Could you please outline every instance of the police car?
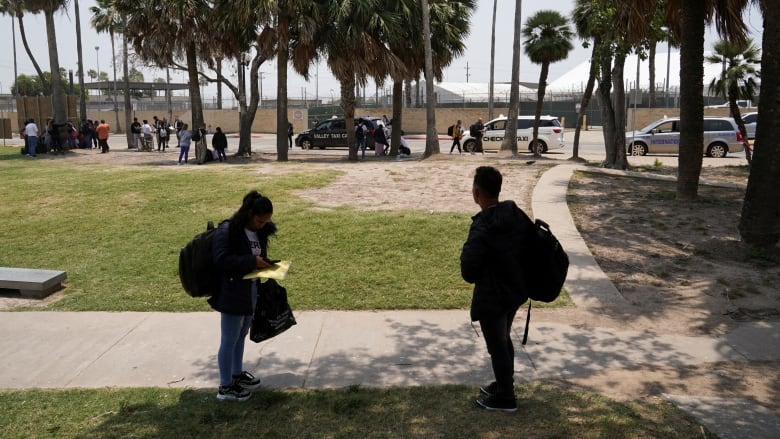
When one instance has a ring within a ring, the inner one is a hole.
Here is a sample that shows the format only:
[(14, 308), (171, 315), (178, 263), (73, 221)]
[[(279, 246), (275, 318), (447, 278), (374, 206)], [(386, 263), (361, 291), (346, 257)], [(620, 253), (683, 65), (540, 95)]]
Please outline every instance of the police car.
[[(317, 148), (321, 149), (338, 147), (341, 148), (348, 148), (346, 124), (344, 117), (335, 117), (318, 123), (314, 128), (302, 132), (296, 137), (295, 144), (303, 149), (310, 149)], [(377, 117), (355, 117), (355, 126), (362, 120), (370, 132), (367, 133), (366, 144), (369, 149), (374, 147), (374, 138), (369, 134), (381, 124), (381, 118)]]
[[(553, 149), (560, 149), (565, 147), (564, 130), (557, 117), (547, 115), (540, 117), (540, 123), (537, 140), (540, 152), (546, 152)], [(503, 115), (486, 123), (482, 140), (483, 150), (500, 150), (506, 129), (507, 117)], [(517, 134), (518, 150), (525, 149), (532, 151), (534, 116), (518, 116), (517, 123)], [(471, 152), (480, 152), (475, 138), (471, 136), (470, 131), (466, 131), (462, 139), (462, 144), (465, 150)]]
[[(653, 122), (638, 131), (627, 132), (625, 141), (627, 154), (638, 156), (653, 153), (675, 154), (679, 153), (680, 135), (680, 118), (665, 118)], [(703, 121), (703, 153), (710, 157), (717, 158), (724, 158), (729, 152), (738, 153), (744, 150), (743, 138), (732, 118), (722, 117), (705, 117)]]

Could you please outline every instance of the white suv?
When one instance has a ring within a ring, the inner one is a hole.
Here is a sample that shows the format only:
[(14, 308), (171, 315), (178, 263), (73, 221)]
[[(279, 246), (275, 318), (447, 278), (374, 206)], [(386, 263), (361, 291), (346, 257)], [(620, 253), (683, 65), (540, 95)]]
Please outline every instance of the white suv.
[[(557, 117), (549, 116), (540, 116), (540, 123), (537, 140), (542, 153), (552, 149), (559, 149), (565, 147), (564, 130)], [(499, 150), (503, 141), (506, 128), (507, 117), (502, 115), (485, 124), (485, 128), (482, 141), (484, 150)], [(534, 116), (518, 116), (517, 123), (517, 131), (518, 151), (526, 147), (528, 151), (532, 151)], [(480, 152), (477, 146), (476, 139), (466, 130), (462, 139), (462, 144), (465, 150), (471, 152)]]

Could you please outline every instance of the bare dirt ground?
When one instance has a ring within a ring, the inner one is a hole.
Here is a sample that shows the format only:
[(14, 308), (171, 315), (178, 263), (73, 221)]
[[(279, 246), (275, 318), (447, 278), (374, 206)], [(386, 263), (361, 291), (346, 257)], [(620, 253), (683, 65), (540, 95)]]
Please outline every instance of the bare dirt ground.
[[(627, 301), (605, 309), (570, 309), (537, 310), (534, 321), (556, 321), (586, 328), (599, 327), (684, 335), (721, 335), (745, 321), (779, 320), (780, 314), (780, 249), (758, 254), (740, 244), (738, 226), (744, 190), (700, 186), (700, 201), (688, 203), (675, 200), (675, 183), (577, 172), (571, 182), (568, 201), (574, 220), (597, 261)], [(526, 158), (498, 157), (494, 155), (445, 155), (422, 161), (416, 156), (402, 161), (370, 157), (361, 163), (349, 163), (344, 156), (291, 155), (289, 164), (278, 166), (273, 155), (256, 154), (252, 159), (231, 158), (231, 164), (208, 164), (203, 167), (253, 164), (262, 174), (317, 169), (337, 169), (344, 173), (327, 187), (302, 191), (298, 195), (316, 203), (323, 210), (345, 205), (367, 210), (418, 209), (429, 211), (477, 212), (470, 193), (473, 169), (482, 164), (497, 166), (505, 176), (502, 199), (511, 199), (530, 212), (531, 192), (540, 174), (560, 160), (543, 159), (532, 163)], [(567, 383), (622, 400), (659, 397), (664, 393), (750, 398), (780, 414), (780, 363), (723, 363), (679, 368), (643, 367), (630, 370), (607, 370), (598, 374), (569, 379)], [(99, 163), (126, 166), (146, 165), (175, 167), (177, 149), (163, 154), (119, 150), (103, 155), (87, 150), (45, 160), (68, 160), (77, 163)], [(748, 180), (745, 167), (706, 167), (702, 170), (702, 179), (743, 183)], [(676, 168), (669, 166), (649, 166), (645, 171), (676, 176)], [(18, 299), (0, 298), (0, 305), (15, 306)], [(196, 172), (202, 167), (189, 165), (184, 172)]]

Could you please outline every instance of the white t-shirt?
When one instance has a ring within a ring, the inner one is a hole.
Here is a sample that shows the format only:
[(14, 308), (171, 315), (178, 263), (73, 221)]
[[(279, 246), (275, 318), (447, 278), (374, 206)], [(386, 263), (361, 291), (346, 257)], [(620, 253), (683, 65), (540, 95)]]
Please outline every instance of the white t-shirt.
[(33, 122), (29, 122), (25, 127), (25, 132), (28, 137), (38, 137), (39, 133), (39, 131), (37, 125)]
[(151, 136), (152, 132), (152, 130), (151, 126), (147, 123), (146, 123), (142, 125), (142, 133), (146, 136)]
[(262, 256), (262, 250), (261, 245), (256, 232), (250, 230), (245, 228), (245, 233), (249, 241), (250, 245), (253, 255), (258, 256)]

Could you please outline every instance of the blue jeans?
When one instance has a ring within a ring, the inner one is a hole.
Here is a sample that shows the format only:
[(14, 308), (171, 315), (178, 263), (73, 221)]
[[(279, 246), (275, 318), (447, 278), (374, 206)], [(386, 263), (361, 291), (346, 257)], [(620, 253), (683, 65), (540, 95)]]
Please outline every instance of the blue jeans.
[(252, 316), (236, 315), (221, 313), (221, 336), (220, 345), (218, 353), (218, 361), (220, 380), (220, 385), (225, 386), (229, 386), (233, 380), (233, 375), (238, 375), (242, 373), (243, 369), (243, 357), (245, 340), (251, 326), (252, 320)]
[(182, 159), (183, 157), (186, 164), (188, 160), (188, 155), (190, 147), (190, 145), (182, 145), (180, 148), (180, 154), (178, 162), (181, 163)]
[(28, 153), (31, 156), (36, 156), (36, 152), (38, 140), (38, 136), (28, 136), (28, 142), (29, 146)]
[(365, 159), (366, 139), (364, 138), (362, 139), (357, 139), (356, 145), (356, 149), (360, 151), (362, 151), (362, 158)]

